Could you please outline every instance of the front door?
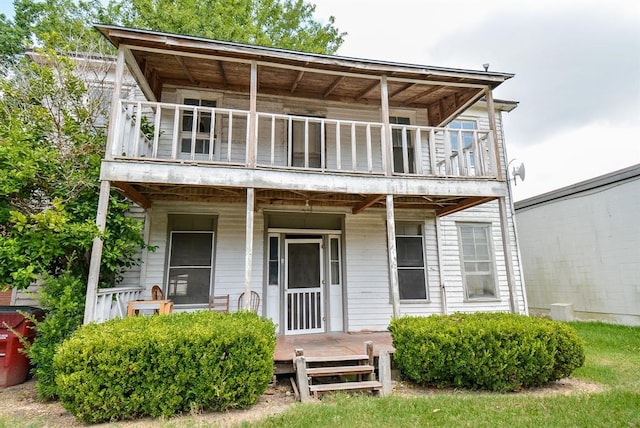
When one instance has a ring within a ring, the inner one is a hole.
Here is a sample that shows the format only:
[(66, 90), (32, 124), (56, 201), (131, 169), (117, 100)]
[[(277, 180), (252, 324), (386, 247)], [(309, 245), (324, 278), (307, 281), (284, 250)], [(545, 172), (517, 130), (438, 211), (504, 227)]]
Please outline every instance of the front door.
[(324, 281), (322, 249), (322, 239), (285, 239), (286, 250), (285, 265), (285, 334), (311, 333), (324, 332), (324, 321), (323, 288)]

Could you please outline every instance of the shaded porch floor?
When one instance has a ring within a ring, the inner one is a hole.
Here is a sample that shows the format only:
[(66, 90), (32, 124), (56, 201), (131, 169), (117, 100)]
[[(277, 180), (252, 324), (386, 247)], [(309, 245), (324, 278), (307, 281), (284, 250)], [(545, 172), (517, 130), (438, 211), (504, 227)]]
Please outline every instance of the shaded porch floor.
[(392, 340), (389, 332), (360, 332), (356, 333), (327, 333), (296, 335), (287, 336), (278, 334), (274, 358), (276, 374), (293, 373), (293, 364), (295, 349), (302, 348), (305, 356), (322, 357), (352, 355), (365, 353), (365, 341), (372, 341), (374, 356), (379, 356), (380, 350), (387, 350), (392, 354), (395, 350), (392, 345)]

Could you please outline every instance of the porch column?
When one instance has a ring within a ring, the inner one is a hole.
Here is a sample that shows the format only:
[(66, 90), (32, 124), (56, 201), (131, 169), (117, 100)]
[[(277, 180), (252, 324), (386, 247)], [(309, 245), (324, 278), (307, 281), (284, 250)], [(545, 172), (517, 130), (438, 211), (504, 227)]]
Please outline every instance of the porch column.
[(504, 171), (501, 163), (500, 150), (500, 146), (498, 138), (496, 115), (495, 114), (495, 107), (491, 89), (488, 85), (485, 89), (485, 96), (487, 104), (488, 117), (490, 126), (492, 131), (493, 145), (493, 154), (492, 158), (495, 162), (496, 174), (498, 180), (504, 180)]
[(516, 292), (514, 271), (512, 255), (512, 250), (510, 238), (507, 209), (507, 202), (505, 196), (498, 199), (499, 204), (501, 231), (506, 272), (509, 291), (511, 313), (519, 313)]
[[(99, 280), (100, 268), (103, 245), (102, 239), (97, 235), (93, 240), (86, 293), (84, 319), (83, 323), (86, 324), (94, 320), (95, 309), (97, 302), (97, 293)], [(110, 194), (110, 184), (108, 180), (101, 181), (98, 207), (96, 217), (96, 224), (101, 235), (105, 231), (109, 200)]]
[(250, 310), (250, 304), (251, 300), (250, 297), (252, 289), (251, 285), (252, 275), (253, 242), (254, 219), (255, 195), (254, 188), (247, 188), (246, 220), (245, 254), (245, 276), (244, 280), (245, 290), (245, 297), (243, 300), (244, 310)]
[(381, 122), (383, 123), (382, 156), (382, 166), (385, 173), (388, 176), (392, 175), (393, 171), (393, 158), (392, 135), (389, 118), (390, 114), (389, 109), (389, 100), (388, 93), (387, 76), (381, 76)]
[(111, 103), (110, 118), (108, 125), (107, 142), (106, 146), (105, 159), (109, 160), (113, 158), (113, 149), (116, 137), (117, 119), (119, 117), (120, 103), (120, 96), (122, 85), (124, 71), (125, 53), (123, 48), (119, 48), (117, 58), (113, 91)]
[(387, 236), (388, 248), (389, 270), (392, 306), (394, 318), (400, 318), (400, 309), (399, 286), (397, 260), (395, 224), (393, 195), (388, 194), (386, 198)]
[(437, 246), (438, 266), (439, 275), (441, 298), (441, 306), (443, 315), (448, 315), (447, 296), (446, 292), (446, 288), (444, 278), (444, 261), (442, 253), (442, 239), (441, 218), (438, 216), (435, 217), (436, 241)]
[(247, 165), (250, 169), (256, 166), (258, 131), (257, 108), (257, 62), (255, 61), (251, 61), (250, 81), (250, 101), (249, 124), (249, 131), (247, 153)]

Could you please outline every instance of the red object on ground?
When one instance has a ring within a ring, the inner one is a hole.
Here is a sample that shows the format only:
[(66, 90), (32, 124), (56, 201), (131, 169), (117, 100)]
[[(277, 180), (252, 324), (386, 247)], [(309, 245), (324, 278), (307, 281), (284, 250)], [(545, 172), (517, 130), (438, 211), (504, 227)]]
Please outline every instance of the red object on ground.
[(29, 361), (26, 355), (19, 351), (24, 347), (19, 337), (25, 337), (29, 342), (33, 342), (36, 334), (33, 323), (26, 318), (24, 314), (31, 314), (38, 320), (43, 319), (45, 314), (43, 309), (27, 306), (0, 306), (0, 387), (6, 387), (22, 383), (26, 380), (29, 370)]

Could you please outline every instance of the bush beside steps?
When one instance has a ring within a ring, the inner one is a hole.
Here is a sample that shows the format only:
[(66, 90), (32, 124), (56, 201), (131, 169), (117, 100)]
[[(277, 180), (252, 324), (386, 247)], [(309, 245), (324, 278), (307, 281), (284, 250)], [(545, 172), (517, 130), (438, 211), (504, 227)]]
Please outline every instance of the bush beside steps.
[(60, 346), (55, 356), (54, 365), (60, 402), (71, 413), (86, 424), (140, 417), (168, 417), (183, 412), (245, 408), (255, 403), (265, 391), (273, 375), (273, 355), (276, 343), (273, 323), (249, 312), (225, 313), (199, 311), (191, 313), (177, 313), (165, 316), (137, 317), (113, 320), (102, 324), (90, 324), (82, 327)]
[(585, 356), (582, 341), (571, 326), (546, 319), (503, 313), (481, 313), (467, 314), (458, 313), (451, 315), (435, 315), (427, 317), (404, 317), (392, 320), (390, 328), (395, 349), (394, 361), (405, 377), (417, 383), (445, 387), (459, 387), (504, 392), (539, 386), (568, 376), (577, 368), (583, 365)]

